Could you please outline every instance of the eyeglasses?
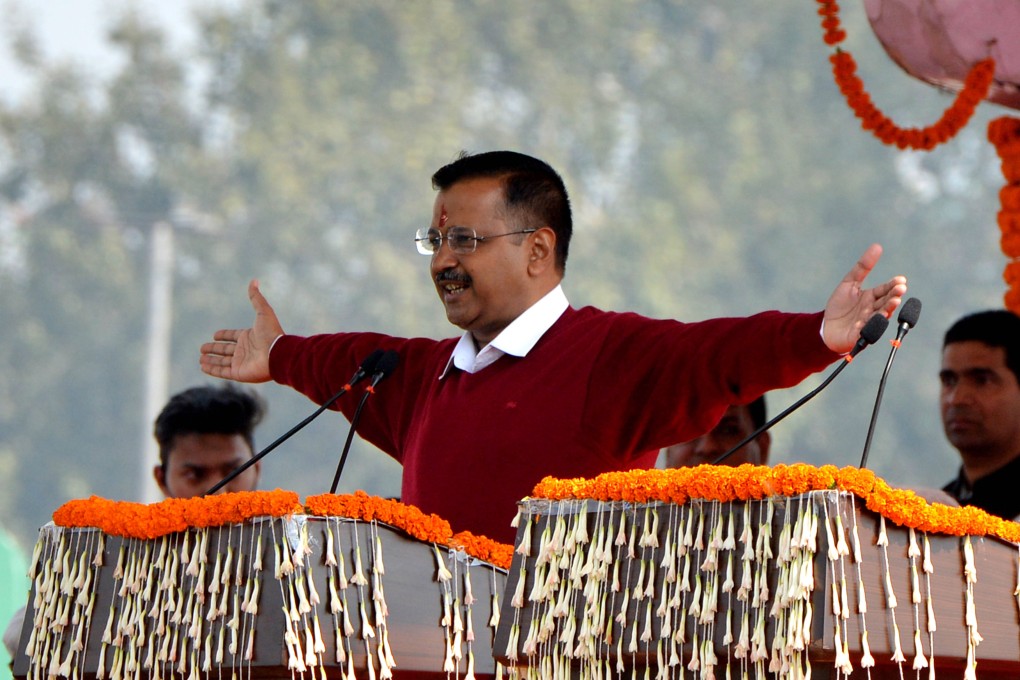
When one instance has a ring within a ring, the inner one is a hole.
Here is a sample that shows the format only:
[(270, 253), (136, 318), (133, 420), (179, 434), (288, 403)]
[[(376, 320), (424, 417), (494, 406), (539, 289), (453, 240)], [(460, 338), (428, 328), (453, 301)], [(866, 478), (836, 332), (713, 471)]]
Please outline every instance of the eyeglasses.
[(416, 232), (415, 239), (418, 252), (425, 255), (432, 255), (440, 250), (444, 238), (452, 252), (459, 255), (464, 255), (472, 253), (476, 250), (478, 244), (492, 239), (510, 235), (532, 233), (538, 230), (533, 228), (486, 236), (478, 236), (474, 228), (454, 226), (449, 228), (445, 235), (436, 228), (421, 228)]

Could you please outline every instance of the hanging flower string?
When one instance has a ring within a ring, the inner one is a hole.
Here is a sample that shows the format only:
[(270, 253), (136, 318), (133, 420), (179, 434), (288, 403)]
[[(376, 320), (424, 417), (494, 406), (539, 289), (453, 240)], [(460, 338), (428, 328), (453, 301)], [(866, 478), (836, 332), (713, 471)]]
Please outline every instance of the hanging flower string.
[(546, 477), (533, 489), (532, 497), (554, 500), (585, 499), (641, 503), (656, 501), (683, 504), (689, 499), (701, 499), (725, 502), (759, 499), (771, 496), (795, 496), (809, 492), (837, 489), (849, 492), (864, 500), (867, 508), (900, 525), (927, 532), (951, 535), (995, 536), (1012, 543), (1020, 543), (1020, 525), (991, 515), (976, 507), (952, 507), (927, 501), (912, 491), (893, 488), (869, 470), (852, 467), (814, 466), (803, 464), (767, 466), (745, 465), (737, 467), (703, 465), (691, 468), (636, 470), (603, 474), (591, 479), (558, 479)]
[(857, 74), (857, 66), (852, 55), (838, 46), (846, 37), (846, 33), (841, 26), (839, 16), (839, 7), (835, 0), (816, 0), (819, 5), (818, 13), (822, 16), (823, 39), (827, 44), (836, 48), (830, 58), (836, 83), (856, 117), (860, 119), (863, 127), (887, 145), (896, 145), (899, 149), (930, 150), (955, 136), (969, 121), (981, 100), (985, 98), (993, 80), (995, 69), (994, 60), (989, 58), (974, 64), (968, 73), (963, 88), (937, 122), (924, 128), (900, 128), (877, 108), (866, 91), (863, 82)]
[(513, 547), (464, 531), (455, 536), (447, 521), (434, 514), (427, 515), (414, 506), (369, 495), (361, 490), (349, 495), (326, 494), (308, 497), (303, 507), (295, 492), (276, 490), (232, 493), (184, 499), (168, 499), (152, 504), (145, 504), (108, 500), (98, 497), (68, 501), (54, 512), (53, 519), (58, 526), (97, 528), (110, 535), (142, 539), (152, 539), (193, 528), (213, 527), (240, 523), (259, 516), (280, 517), (308, 512), (313, 515), (350, 518), (367, 522), (378, 521), (394, 527), (421, 541), (447, 546), (502, 568), (509, 568)]
[(995, 148), (1001, 160), (1001, 169), (1005, 179), (1005, 184), (999, 192), (1001, 207), (997, 217), (1001, 233), (1000, 246), (1008, 260), (1003, 276), (1008, 288), (1004, 296), (1005, 307), (1013, 312), (1020, 314), (1020, 118), (1004, 116), (991, 121), (988, 128), (988, 138)]

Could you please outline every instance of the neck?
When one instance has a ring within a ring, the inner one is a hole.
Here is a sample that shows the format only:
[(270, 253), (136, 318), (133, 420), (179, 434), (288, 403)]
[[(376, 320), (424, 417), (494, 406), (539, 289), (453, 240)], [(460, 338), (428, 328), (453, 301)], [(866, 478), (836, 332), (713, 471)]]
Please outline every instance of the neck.
[(1020, 447), (1013, 454), (1006, 457), (994, 455), (986, 452), (981, 455), (960, 452), (963, 458), (963, 471), (967, 480), (972, 485), (981, 479), (994, 473), (1007, 465), (1020, 456)]

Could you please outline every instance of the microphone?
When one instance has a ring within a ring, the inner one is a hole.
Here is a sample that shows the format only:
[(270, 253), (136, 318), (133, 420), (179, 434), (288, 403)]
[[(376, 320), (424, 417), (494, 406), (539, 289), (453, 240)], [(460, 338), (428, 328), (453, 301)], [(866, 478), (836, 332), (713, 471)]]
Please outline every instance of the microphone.
[(277, 447), (311, 422), (355, 385), (363, 380), (375, 371), (377, 366), (384, 354), (383, 350), (377, 348), (365, 358), (355, 372), (339, 391), (323, 404), (313, 413), (250, 459), (238, 467), (203, 494), (203, 496), (213, 494), (260, 460)]
[(395, 369), (400, 355), (395, 350), (387, 350), (378, 360), (371, 377), (369, 385), (367, 386), (352, 418), (349, 430), (330, 490), (331, 495), (335, 492), (352, 443), (355, 430), (363, 408), (369, 396), (374, 393), (375, 387)]
[(901, 343), (907, 332), (915, 326), (921, 311), (921, 302), (915, 298), (910, 298), (903, 303), (897, 319), (898, 327), (896, 338), (890, 341), (892, 347), (882, 374), (860, 464), (858, 468), (865, 468), (885, 386), (894, 358)]
[(849, 354), (845, 355), (837, 368), (820, 385), (782, 412), (747, 436), (741, 441), (716, 459), (712, 464), (717, 465), (755, 438), (772, 427), (816, 395), (823, 389), (864, 349), (878, 340), (885, 331), (889, 323), (888, 319), (880, 313), (876, 313), (865, 323), (858, 340)]

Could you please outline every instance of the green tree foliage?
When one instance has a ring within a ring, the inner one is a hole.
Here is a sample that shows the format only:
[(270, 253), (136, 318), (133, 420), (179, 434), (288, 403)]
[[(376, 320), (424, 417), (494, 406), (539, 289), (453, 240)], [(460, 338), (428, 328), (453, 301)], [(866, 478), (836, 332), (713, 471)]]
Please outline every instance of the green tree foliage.
[(182, 106), (184, 92), (183, 65), (168, 58), (158, 32), (127, 19), (110, 33), (111, 45), (124, 52), (131, 65), (97, 93), (76, 70), (62, 66), (38, 69), (36, 97), (2, 113), (4, 230), (7, 236), (0, 278), (5, 295), (0, 311), (6, 329), (2, 349), (3, 372), (0, 457), (13, 474), (6, 477), (3, 510), (25, 523), (27, 507), (37, 522), (41, 505), (92, 492), (106, 483), (126, 494), (123, 467), (139, 437), (133, 411), (143, 384), (138, 380), (145, 315), (146, 235), (154, 221), (169, 219), (178, 199), (187, 160), (199, 137)]
[[(31, 97), (0, 110), (0, 267), (3, 382), (0, 386), (0, 506), (26, 537), (60, 502), (79, 495), (136, 498), (140, 433), (148, 230), (158, 220), (172, 223), (178, 236), (171, 390), (208, 380), (197, 369), (198, 346), (218, 327), (246, 327), (251, 320), (244, 284), (256, 276), (290, 333), (362, 329), (438, 337), (452, 334), (410, 238), (431, 216), (430, 173), (462, 151), (513, 148), (540, 156), (562, 171), (573, 194), (577, 227), (565, 285), (572, 302), (691, 320), (767, 309), (817, 310), (868, 242), (881, 241), (888, 252), (874, 280), (903, 272), (926, 311), (900, 356), (870, 460), (878, 472), (899, 485), (936, 484), (953, 473), (955, 459), (938, 430), (936, 377), (941, 332), (959, 313), (1002, 303), (994, 216), (998, 176), (982, 130), (991, 110), (943, 150), (920, 156), (887, 148), (861, 131), (833, 84), (814, 9), (799, 1), (569, 0), (524, 5), (486, 0), (380, 1), (369, 3), (251, 0), (197, 17), (200, 41), (195, 53), (171, 53), (157, 29), (128, 14), (111, 29), (110, 45), (124, 55), (124, 66), (111, 80), (97, 83), (61, 65), (38, 63)], [(885, 351), (874, 349), (806, 411), (780, 425), (773, 450), (777, 462), (857, 464)], [(904, 125), (923, 125), (937, 117), (949, 100), (898, 71), (874, 42), (859, 7), (845, 10), (854, 50), (877, 101)], [(324, 491), (348, 426), (336, 415), (322, 419), (266, 461), (264, 486), (291, 488), (303, 495)], [(342, 487), (397, 494), (399, 467), (365, 446), (353, 453)], [(271, 417), (258, 434), (264, 444), (314, 408), (301, 396), (267, 385)], [(816, 382), (771, 397), (776, 412)]]

